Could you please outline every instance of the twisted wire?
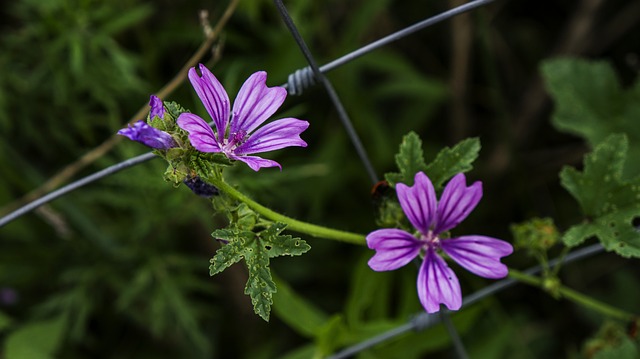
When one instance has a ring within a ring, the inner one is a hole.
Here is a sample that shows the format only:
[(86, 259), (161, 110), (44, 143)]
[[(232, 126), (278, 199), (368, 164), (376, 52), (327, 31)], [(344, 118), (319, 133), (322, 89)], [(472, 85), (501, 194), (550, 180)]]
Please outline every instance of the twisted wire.
[(351, 121), (335, 90), (330, 82), (322, 73), (314, 58), (304, 40), (301, 36), (282, 1), (283, 0), (273, 0), (285, 24), (291, 33), (313, 71), (315, 77), (324, 87), (329, 96), (348, 135), (369, 176), (372, 184), (378, 183), (378, 178), (376, 173), (364, 147), (358, 135), (355, 130)]
[[(322, 74), (330, 71), (356, 59), (374, 50), (394, 42), (425, 28), (431, 26), (455, 16), (488, 4), (496, 0), (474, 0), (451, 9), (426, 19), (382, 38), (351, 52), (318, 68)], [(316, 79), (314, 76), (314, 70), (309, 66), (297, 70), (288, 77), (288, 82), (281, 86), (288, 89), (290, 95), (298, 95), (302, 94), (304, 90), (316, 84)]]

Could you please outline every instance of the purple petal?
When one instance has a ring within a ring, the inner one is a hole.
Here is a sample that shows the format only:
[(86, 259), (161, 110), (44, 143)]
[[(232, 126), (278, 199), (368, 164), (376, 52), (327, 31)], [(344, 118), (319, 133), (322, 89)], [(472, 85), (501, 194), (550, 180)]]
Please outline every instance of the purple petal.
[(437, 215), (434, 233), (438, 234), (453, 228), (465, 219), (476, 206), (482, 197), (482, 183), (477, 181), (467, 188), (464, 174), (460, 173), (453, 178), (446, 186), (440, 199), (438, 206)]
[(309, 122), (291, 118), (287, 118), (274, 121), (260, 128), (249, 137), (246, 142), (236, 148), (235, 153), (240, 154), (247, 154), (271, 151), (291, 146), (307, 147), (307, 143), (300, 138), (300, 134), (309, 127)]
[(195, 68), (190, 69), (188, 75), (192, 85), (207, 111), (213, 120), (217, 131), (218, 139), (219, 144), (223, 142), (224, 137), (229, 119), (229, 114), (230, 102), (227, 93), (224, 88), (214, 75), (203, 65), (199, 63), (199, 67), (202, 77), (198, 76)]
[(441, 247), (446, 254), (460, 265), (469, 271), (479, 276), (487, 278), (502, 278), (508, 275), (508, 267), (500, 262), (500, 258), (511, 254), (514, 251), (512, 245), (507, 242), (497, 239), (484, 236), (473, 235), (441, 240)]
[(396, 186), (396, 190), (399, 201), (402, 208), (412, 225), (422, 233), (426, 235), (435, 218), (437, 200), (434, 188), (429, 178), (422, 172), (415, 174), (415, 182), (413, 186), (409, 187), (399, 182)]
[(163, 131), (157, 129), (140, 120), (131, 125), (118, 131), (117, 134), (125, 136), (132, 140), (143, 144), (152, 148), (165, 150), (177, 146), (171, 135)]
[(278, 167), (282, 170), (281, 165), (277, 162), (272, 160), (264, 159), (260, 157), (254, 156), (243, 156), (229, 155), (228, 157), (232, 159), (241, 161), (246, 163), (249, 167), (255, 171), (257, 171), (261, 168), (265, 167)]
[(281, 106), (285, 99), (287, 94), (286, 88), (278, 87), (274, 87), (270, 88), (266, 86), (266, 81), (267, 75), (265, 71), (260, 71), (253, 74), (245, 81), (236, 98), (233, 105), (233, 115), (230, 126), (230, 133), (236, 133), (243, 131), (246, 133), (250, 133), (270, 117)]
[(376, 250), (376, 254), (368, 261), (369, 266), (375, 271), (385, 271), (394, 270), (405, 265), (415, 258), (419, 253), (422, 243), (409, 233), (399, 229), (379, 229), (367, 235), (366, 240), (369, 248)]
[(162, 100), (155, 96), (156, 95), (151, 95), (150, 98), (149, 106), (151, 107), (149, 118), (152, 119), (156, 116), (157, 116), (162, 119), (163, 119), (165, 111), (164, 106)]
[(203, 119), (196, 115), (191, 113), (181, 113), (176, 121), (178, 126), (189, 133), (189, 139), (193, 147), (199, 151), (204, 152), (221, 152), (221, 148), (216, 140), (214, 133), (210, 126)]
[(417, 283), (418, 291), (418, 295), (421, 303), (428, 313), (433, 313), (438, 312), (440, 308), (440, 304), (444, 304), (449, 310), (457, 310), (461, 307), (462, 301), (461, 291), (459, 282), (455, 274), (441, 257), (437, 255), (433, 248), (428, 249), (423, 263), (419, 271)]

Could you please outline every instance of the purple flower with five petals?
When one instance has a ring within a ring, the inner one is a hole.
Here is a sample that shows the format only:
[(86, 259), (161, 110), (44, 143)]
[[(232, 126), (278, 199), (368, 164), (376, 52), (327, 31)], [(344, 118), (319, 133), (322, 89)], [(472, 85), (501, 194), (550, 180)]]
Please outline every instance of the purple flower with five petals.
[(369, 248), (376, 250), (376, 254), (367, 262), (374, 271), (394, 270), (407, 264), (420, 254), (425, 258), (420, 266), (417, 282), (418, 295), (421, 303), (428, 313), (438, 312), (441, 304), (446, 305), (449, 310), (458, 310), (462, 303), (460, 284), (455, 274), (439, 254), (440, 250), (464, 268), (479, 276), (487, 278), (502, 278), (508, 274), (508, 269), (499, 259), (512, 253), (514, 248), (507, 242), (486, 236), (476, 235), (462, 236), (454, 238), (441, 238), (442, 234), (452, 229), (465, 219), (475, 207), (482, 196), (482, 183), (477, 181), (467, 188), (464, 173), (457, 174), (447, 185), (438, 202), (431, 180), (422, 172), (415, 174), (415, 184), (411, 187), (401, 183), (396, 184), (397, 194), (401, 207), (411, 223), (419, 231), (416, 236), (400, 229), (380, 229), (369, 234), (366, 238)]
[(230, 111), (230, 102), (227, 93), (218, 80), (204, 65), (200, 64), (199, 68), (202, 76), (198, 75), (195, 68), (190, 69), (188, 76), (197, 94), (214, 122), (216, 132), (200, 117), (191, 113), (182, 113), (177, 120), (177, 125), (189, 133), (189, 139), (194, 148), (202, 152), (221, 152), (231, 159), (245, 162), (252, 170), (257, 171), (263, 167), (281, 167), (278, 162), (255, 156), (247, 156), (251, 154), (270, 151), (292, 146), (307, 147), (306, 142), (301, 139), (300, 134), (310, 126), (308, 122), (293, 118), (279, 119), (259, 128), (283, 103), (287, 93), (283, 87), (274, 87), (270, 88), (266, 86), (266, 72), (261, 71), (253, 74), (244, 82), (234, 102), (232, 111)]

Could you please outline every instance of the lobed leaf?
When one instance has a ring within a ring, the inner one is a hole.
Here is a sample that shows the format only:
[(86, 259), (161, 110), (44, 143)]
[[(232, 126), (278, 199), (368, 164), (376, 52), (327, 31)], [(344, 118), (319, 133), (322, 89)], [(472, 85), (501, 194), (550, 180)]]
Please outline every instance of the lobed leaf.
[(446, 147), (441, 150), (436, 157), (426, 168), (426, 172), (436, 189), (441, 188), (443, 183), (457, 174), (463, 172), (468, 172), (473, 168), (472, 163), (477, 159), (481, 146), (478, 138), (468, 138), (458, 143), (452, 148)]
[[(547, 88), (555, 103), (555, 107), (552, 122), (557, 129), (583, 137), (593, 146), (601, 142), (610, 135), (616, 133), (626, 133), (630, 142), (629, 155), (632, 159), (640, 156), (640, 102), (640, 81), (636, 81), (634, 85), (626, 90), (622, 88), (611, 65), (607, 62), (565, 58), (546, 61), (541, 65), (541, 71), (546, 83)], [(640, 174), (640, 166), (637, 161), (628, 161), (626, 172), (632, 174)]]
[(586, 217), (585, 223), (573, 226), (565, 233), (562, 239), (567, 246), (575, 246), (580, 244), (590, 237), (597, 237), (604, 247), (625, 257), (640, 257), (640, 234), (633, 225), (633, 219), (640, 217), (640, 177), (630, 181), (623, 180), (622, 175), (624, 163), (627, 155), (628, 143), (626, 136), (622, 135), (611, 135), (584, 158), (584, 168), (582, 172), (570, 167), (564, 167), (560, 174), (562, 186), (570, 192), (580, 205)]
[(426, 167), (423, 156), (422, 142), (419, 137), (415, 132), (412, 131), (403, 137), (398, 153), (395, 157), (397, 166), (401, 173), (388, 173), (384, 176), (391, 186), (395, 186), (396, 183), (403, 183), (410, 186), (413, 185), (414, 176), (417, 172), (424, 171)]

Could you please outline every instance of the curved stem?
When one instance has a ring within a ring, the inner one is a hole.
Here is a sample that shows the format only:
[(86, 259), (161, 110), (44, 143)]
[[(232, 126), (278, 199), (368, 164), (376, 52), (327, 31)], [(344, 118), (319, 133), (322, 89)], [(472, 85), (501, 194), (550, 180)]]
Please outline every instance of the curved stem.
[(273, 221), (280, 222), (287, 224), (287, 229), (310, 235), (310, 236), (341, 241), (356, 244), (363, 245), (366, 243), (364, 235), (343, 231), (299, 221), (276, 212), (254, 201), (221, 179), (215, 178), (207, 178), (209, 182), (230, 196), (246, 204), (254, 211)]
[[(610, 317), (628, 321), (630, 321), (637, 317), (637, 315), (621, 310), (574, 290), (559, 284), (556, 289), (558, 294), (559, 294), (565, 298), (585, 307), (594, 310)], [(534, 286), (544, 288), (544, 284), (542, 278), (524, 273), (513, 269), (509, 269), (509, 277), (518, 281)]]

